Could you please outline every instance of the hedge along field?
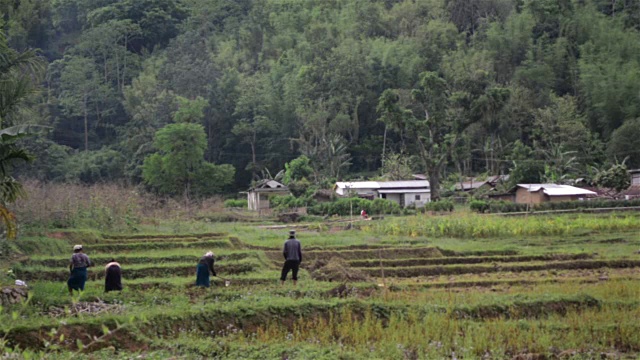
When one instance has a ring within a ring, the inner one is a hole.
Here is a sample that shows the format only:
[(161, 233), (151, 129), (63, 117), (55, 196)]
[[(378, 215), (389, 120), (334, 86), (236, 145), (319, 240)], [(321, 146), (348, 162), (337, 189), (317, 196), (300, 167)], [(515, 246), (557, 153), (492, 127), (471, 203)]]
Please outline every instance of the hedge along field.
[(612, 232), (635, 231), (640, 230), (640, 216), (636, 213), (610, 214), (606, 216), (592, 216), (583, 214), (575, 215), (551, 216), (532, 216), (524, 219), (499, 217), (464, 213), (460, 215), (456, 214), (451, 216), (420, 216), (396, 218), (390, 221), (382, 222), (373, 222), (363, 226), (363, 230), (368, 233), (417, 237), (421, 236), (430, 237), (477, 238), (490, 238), (514, 236), (559, 236), (580, 234)]
[[(420, 224), (444, 221), (445, 217), (422, 215), (356, 223), (353, 230), (338, 230), (320, 226), (304, 226), (297, 229), (305, 251), (298, 287), (277, 284), (282, 260), (281, 246), (289, 227), (274, 229), (243, 224), (208, 224), (197, 227), (202, 232), (160, 233), (143, 229), (143, 234), (99, 235), (85, 248), (98, 267), (92, 268), (85, 292), (69, 298), (65, 284), (69, 247), (78, 240), (40, 238), (42, 254), (27, 256), (13, 270), (31, 285), (31, 299), (25, 304), (6, 307), (0, 313), (0, 345), (4, 352), (32, 358), (152, 358), (343, 359), (522, 358), (636, 358), (640, 353), (640, 326), (636, 321), (640, 313), (640, 238), (638, 231), (598, 229), (572, 232), (568, 235), (507, 235), (495, 237), (481, 237), (386, 234), (386, 229), (403, 223), (407, 231), (418, 231)], [(226, 288), (220, 279), (212, 278), (216, 286), (209, 289), (193, 288), (196, 262), (207, 249), (216, 252), (218, 274), (232, 281)], [(123, 265), (125, 289), (120, 293), (104, 293), (101, 264), (114, 256)], [(348, 282), (342, 281), (344, 273), (362, 272), (363, 278)], [(487, 221), (476, 226), (493, 227), (492, 218), (476, 216)], [(555, 221), (565, 223), (583, 216), (566, 216)], [(229, 233), (206, 243), (211, 233)], [(531, 217), (515, 219), (521, 222), (539, 221)], [(626, 221), (626, 215), (603, 218)], [(316, 269), (322, 270), (323, 281), (317, 279)], [(33, 239), (24, 244), (34, 250)], [(462, 215), (464, 219), (475, 221), (472, 215)], [(602, 215), (590, 217), (596, 222)]]

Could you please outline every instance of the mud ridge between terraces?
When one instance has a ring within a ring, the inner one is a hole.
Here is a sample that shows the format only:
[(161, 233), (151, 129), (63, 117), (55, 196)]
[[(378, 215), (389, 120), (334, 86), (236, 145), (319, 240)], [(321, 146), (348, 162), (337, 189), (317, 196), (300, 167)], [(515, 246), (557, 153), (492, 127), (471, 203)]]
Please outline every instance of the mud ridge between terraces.
[[(117, 261), (124, 266), (128, 264), (155, 264), (169, 262), (196, 262), (202, 254), (194, 250), (194, 255), (173, 255), (161, 257), (157, 257), (126, 255), (122, 256), (116, 255), (103, 255), (91, 256), (91, 261), (95, 264), (105, 264), (115, 257)], [(49, 267), (55, 267), (64, 268), (68, 266), (69, 262), (69, 258), (52, 258), (35, 260), (27, 258), (22, 259), (21, 263), (25, 265), (37, 265)], [(255, 255), (247, 253), (229, 253), (231, 254), (216, 255), (216, 262), (234, 260), (241, 260)]]
[(102, 239), (119, 239), (123, 240), (130, 239), (161, 239), (174, 238), (178, 239), (185, 238), (194, 238), (217, 237), (223, 237), (229, 234), (222, 232), (211, 232), (213, 233), (191, 234), (145, 234), (147, 235), (134, 234), (120, 235), (106, 234), (102, 235)]
[(200, 242), (218, 240), (224, 239), (224, 236), (220, 236), (218, 237), (204, 237), (200, 238), (192, 237), (182, 237), (178, 238), (174, 237), (168, 238), (140, 238), (118, 239), (105, 239), (97, 242), (96, 244), (119, 244), (142, 243), (147, 243), (151, 242), (154, 243), (187, 242)]
[[(419, 267), (391, 268), (385, 268), (384, 271), (385, 276), (392, 277), (407, 277), (424, 276), (447, 275), (454, 275), (476, 273), (511, 272), (521, 272), (547, 270), (595, 269), (602, 268), (625, 268), (640, 267), (640, 260), (575, 260), (577, 261), (557, 262), (551, 262), (540, 264), (525, 264), (513, 265), (503, 264), (492, 266), (449, 266)], [(371, 276), (379, 276), (381, 273), (381, 269), (371, 268), (358, 268), (362, 271)]]
[[(176, 337), (185, 331), (201, 333), (206, 336), (225, 336), (235, 331), (241, 330), (246, 334), (253, 333), (271, 321), (277, 320), (280, 325), (292, 329), (301, 316), (327, 319), (338, 316), (348, 308), (353, 319), (362, 319), (368, 315), (380, 319), (385, 327), (391, 315), (405, 316), (411, 310), (422, 316), (429, 313), (438, 312), (453, 318), (478, 320), (496, 318), (535, 318), (555, 314), (564, 315), (575, 309), (599, 308), (603, 305), (598, 299), (586, 296), (517, 302), (510, 304), (494, 304), (465, 308), (446, 309), (441, 307), (392, 305), (381, 303), (367, 303), (357, 300), (351, 300), (328, 303), (313, 301), (301, 301), (293, 305), (266, 305), (259, 308), (241, 308), (230, 311), (211, 309), (178, 315), (174, 314), (156, 314), (134, 324), (129, 324), (103, 337), (102, 341), (89, 344), (86, 339), (98, 338), (104, 335), (102, 324), (113, 330), (117, 328), (114, 319), (101, 322), (99, 318), (86, 319), (81, 323), (71, 323), (60, 325), (55, 334), (51, 334), (52, 325), (14, 328), (0, 335), (7, 340), (9, 346), (41, 350), (46, 342), (59, 345), (70, 350), (77, 350), (75, 339), (79, 339), (89, 346), (85, 351), (92, 351), (111, 346), (118, 350), (138, 351), (146, 345), (139, 335), (166, 337)], [(66, 341), (59, 343), (60, 334), (65, 334)], [(636, 351), (639, 349), (623, 349)]]
[(121, 252), (145, 250), (158, 249), (192, 248), (229, 248), (233, 246), (228, 240), (214, 240), (212, 241), (177, 242), (161, 242), (157, 243), (153, 242), (129, 243), (99, 244), (85, 246), (85, 250), (89, 253), (94, 252)]
[[(415, 266), (438, 265), (463, 264), (493, 263), (523, 262), (540, 261), (558, 261), (591, 259), (595, 256), (591, 254), (583, 253), (581, 254), (562, 254), (510, 256), (465, 257), (422, 258), (422, 259), (392, 259), (382, 261), (383, 267), (398, 267)], [(367, 260), (352, 260), (348, 263), (354, 267), (381, 267), (380, 259), (369, 259)]]
[[(422, 248), (382, 248), (375, 250), (334, 250), (312, 251), (304, 251), (303, 255), (305, 263), (317, 260), (327, 260), (333, 258), (340, 258), (346, 260), (371, 259), (377, 259), (381, 257), (384, 259), (394, 259), (405, 256), (432, 258), (439, 257), (443, 257), (438, 248), (432, 247), (424, 247)], [(270, 260), (282, 261), (282, 251), (271, 251), (265, 253)]]
[[(195, 275), (196, 265), (183, 265), (172, 267), (150, 267), (139, 269), (128, 269), (123, 266), (122, 273), (123, 278), (128, 279), (135, 279), (149, 277), (173, 277)], [(13, 272), (19, 277), (27, 282), (36, 280), (43, 281), (63, 281), (69, 278), (69, 272), (64, 270), (56, 271), (48, 271), (24, 269), (17, 269)], [(216, 265), (216, 271), (222, 274), (242, 274), (258, 270), (257, 265), (253, 264), (229, 264), (225, 265)], [(103, 268), (95, 271), (89, 270), (88, 276), (89, 280), (95, 280), (104, 278), (104, 273)]]

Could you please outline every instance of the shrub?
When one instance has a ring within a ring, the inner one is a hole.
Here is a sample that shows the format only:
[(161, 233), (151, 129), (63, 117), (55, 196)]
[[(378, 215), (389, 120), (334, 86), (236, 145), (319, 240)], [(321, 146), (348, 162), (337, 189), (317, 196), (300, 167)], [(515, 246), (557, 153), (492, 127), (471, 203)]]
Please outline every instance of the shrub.
[(224, 207), (227, 208), (247, 208), (248, 206), (248, 201), (245, 199), (231, 199), (224, 201)]
[(309, 206), (313, 200), (304, 198), (298, 198), (292, 195), (285, 196), (275, 196), (270, 199), (270, 203), (271, 207), (277, 210), (283, 210), (291, 208), (296, 208)]
[(447, 212), (452, 212), (454, 209), (454, 205), (452, 201), (448, 200), (439, 200), (441, 201), (436, 201), (427, 203), (424, 208), (424, 211)]
[(476, 212), (483, 213), (487, 212), (489, 209), (489, 204), (487, 201), (481, 200), (472, 200), (470, 203), (470, 208), (471, 210)]
[(369, 215), (382, 214), (401, 214), (401, 209), (398, 203), (385, 199), (379, 199), (371, 200), (359, 198), (341, 198), (331, 202), (320, 203), (309, 208), (309, 213), (315, 215), (334, 215), (347, 216), (351, 214), (355, 215), (359, 215), (361, 210), (365, 210)]
[[(492, 213), (505, 213), (516, 212), (537, 211), (571, 210), (580, 209), (609, 208), (614, 208), (635, 207), (640, 206), (640, 199), (636, 199), (632, 200), (599, 200), (577, 201), (551, 202), (547, 202), (533, 205), (527, 204), (519, 204), (510, 202), (498, 201), (491, 201), (487, 203), (488, 211)], [(478, 210), (481, 204), (474, 204), (475, 202), (471, 204), (471, 209), (480, 212), (487, 212)]]

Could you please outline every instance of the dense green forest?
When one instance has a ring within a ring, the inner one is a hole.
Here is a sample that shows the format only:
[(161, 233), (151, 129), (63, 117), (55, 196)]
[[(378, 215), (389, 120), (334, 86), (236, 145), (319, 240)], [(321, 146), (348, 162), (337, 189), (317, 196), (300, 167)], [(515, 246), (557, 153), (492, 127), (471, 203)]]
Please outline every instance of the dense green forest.
[(318, 183), (407, 172), (426, 172), (434, 185), (469, 175), (510, 173), (524, 181), (558, 181), (579, 177), (591, 178), (595, 172), (625, 160), (628, 167), (640, 167), (640, 0), (87, 0), (0, 0), (4, 41), (19, 55), (35, 48), (46, 64), (40, 90), (22, 99), (18, 123), (48, 125), (48, 134), (23, 140), (23, 146), (35, 156), (34, 164), (18, 169), (20, 175), (47, 181), (71, 181), (87, 183), (110, 181), (143, 184), (160, 193), (204, 195), (247, 188), (253, 180), (276, 173), (293, 159), (305, 154), (313, 171), (308, 180)]

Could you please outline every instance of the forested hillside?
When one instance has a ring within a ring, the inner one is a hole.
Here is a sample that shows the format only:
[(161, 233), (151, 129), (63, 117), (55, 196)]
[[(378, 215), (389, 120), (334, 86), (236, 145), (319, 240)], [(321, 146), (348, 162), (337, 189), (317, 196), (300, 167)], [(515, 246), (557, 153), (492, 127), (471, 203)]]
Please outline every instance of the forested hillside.
[(395, 165), (428, 174), (433, 183), (484, 173), (513, 173), (522, 181), (551, 181), (592, 176), (595, 171), (625, 160), (628, 167), (640, 167), (640, 2), (635, 0), (100, 0), (1, 0), (2, 26), (9, 46), (20, 53), (35, 48), (47, 63), (41, 90), (22, 105), (22, 122), (51, 126), (49, 134), (26, 140), (24, 144), (36, 157), (35, 164), (19, 170), (22, 176), (44, 180), (85, 182), (120, 181), (145, 185), (160, 193), (204, 195), (247, 188), (253, 180), (284, 168), (284, 164), (303, 154), (310, 158), (313, 171), (310, 181), (322, 182), (379, 175)]

